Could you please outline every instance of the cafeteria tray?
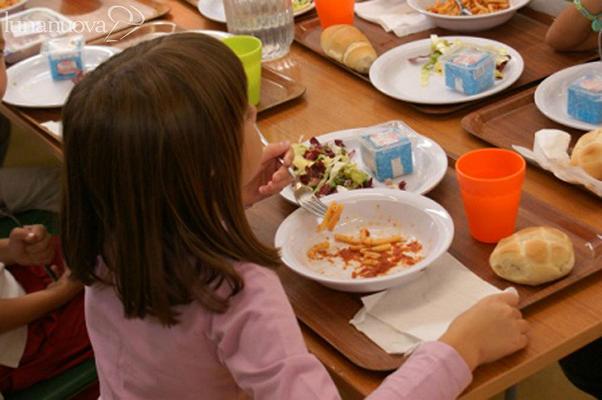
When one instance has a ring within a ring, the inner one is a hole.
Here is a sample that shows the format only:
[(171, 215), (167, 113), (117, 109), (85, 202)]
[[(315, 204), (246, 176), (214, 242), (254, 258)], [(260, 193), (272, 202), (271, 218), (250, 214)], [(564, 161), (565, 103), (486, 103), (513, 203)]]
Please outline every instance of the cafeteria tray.
[[(602, 241), (595, 229), (565, 215), (548, 205), (543, 201), (524, 192), (517, 220), (517, 230), (525, 227), (546, 225), (556, 227), (564, 231), (571, 239), (575, 247), (576, 263), (572, 272), (565, 278), (548, 284), (532, 287), (514, 284), (499, 278), (494, 274), (488, 264), (489, 256), (493, 249), (493, 245), (480, 243), (471, 238), (453, 168), (450, 167), (444, 179), (428, 196), (439, 203), (448, 210), (455, 224), (455, 236), (449, 252), (468, 268), (483, 279), (501, 289), (511, 286), (516, 287), (521, 297), (520, 307), (525, 308), (573, 284), (602, 269)], [(298, 319), (356, 365), (369, 370), (378, 371), (389, 371), (397, 368), (403, 363), (403, 357), (388, 354), (348, 323), (362, 306), (360, 295), (335, 291), (296, 274), (286, 267), (280, 267), (277, 271)], [(252, 227), (261, 240), (272, 243), (275, 231), (268, 229), (267, 225), (278, 225), (275, 220), (273, 224), (265, 224), (265, 216), (250, 210), (249, 217)], [(279, 200), (280, 204), (275, 204), (273, 208), (280, 207), (283, 214), (289, 213), (292, 208), (285, 204), (284, 200)]]
[[(596, 59), (596, 52), (564, 53), (557, 53), (544, 42), (545, 37), (551, 18), (531, 10), (516, 14), (509, 22), (499, 27), (476, 34), (477, 36), (495, 40), (506, 44), (517, 50), (523, 57), (525, 64), (525, 69), (521, 77), (509, 90), (515, 90), (540, 80), (567, 67)], [(441, 36), (454, 35), (454, 32), (437, 28), (399, 38), (395, 34), (385, 32), (381, 27), (356, 16), (353, 24), (366, 35), (379, 55), (391, 49), (400, 45), (422, 39), (429, 38), (432, 33)], [(295, 24), (295, 41), (332, 62), (359, 78), (369, 82), (369, 75), (361, 74), (326, 56), (322, 50), (320, 44), (321, 29), (319, 19), (315, 17)], [(426, 105), (412, 104), (416, 109), (428, 114), (447, 114), (483, 104), (483, 100), (451, 105)]]

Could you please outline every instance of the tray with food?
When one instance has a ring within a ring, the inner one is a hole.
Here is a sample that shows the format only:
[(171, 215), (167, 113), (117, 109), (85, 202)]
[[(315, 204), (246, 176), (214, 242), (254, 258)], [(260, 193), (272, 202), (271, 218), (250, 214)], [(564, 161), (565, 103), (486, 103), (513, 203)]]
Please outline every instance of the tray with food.
[[(326, 219), (333, 218), (322, 231), (318, 231), (319, 219), (300, 209), (292, 213), (281, 225), (275, 235), (277, 245), (281, 246), (285, 265), (278, 272), (298, 318), (306, 325), (357, 365), (370, 370), (381, 371), (396, 369), (401, 363), (402, 357), (388, 354), (348, 323), (362, 306), (359, 295), (351, 293), (381, 290), (420, 278), (420, 271), (428, 267), (433, 259), (447, 251), (479, 277), (502, 290), (513, 285), (521, 295), (521, 308), (529, 306), (561, 290), (602, 269), (602, 241), (594, 229), (562, 214), (537, 198), (524, 193), (518, 215), (515, 234), (503, 240), (496, 246), (475, 241), (470, 234), (453, 168), (448, 168), (443, 181), (425, 197), (412, 193), (377, 189), (338, 193), (323, 200), (331, 206), (336, 201), (343, 209), (335, 210)], [(251, 212), (251, 225), (262, 225), (262, 220)], [(260, 234), (266, 241), (275, 234), (259, 229)]]
[[(186, 0), (186, 2), (197, 8), (201, 15), (212, 21), (226, 24), (226, 18), (223, 0)], [(311, 11), (315, 9), (315, 5), (313, 0), (291, 0), (293, 11), (295, 18), (308, 15)]]
[[(397, 68), (391, 66), (385, 71), (387, 76), (391, 76), (395, 87), (400, 87), (401, 83), (395, 79), (400, 74), (416, 69), (413, 83), (418, 84), (421, 75), (420, 66), (412, 64), (412, 68), (408, 68), (409, 60), (422, 55), (428, 64), (427, 58), (438, 55), (437, 49), (432, 47), (429, 39), (433, 34), (443, 38), (453, 32), (437, 28), (403, 37), (398, 37), (392, 33), (387, 33), (378, 25), (356, 17), (354, 23), (355, 30), (348, 28), (341, 32), (336, 32), (334, 28), (330, 28), (333, 32), (324, 35), (317, 17), (297, 23), (295, 29), (295, 40), (300, 44), (321, 55), (352, 74), (368, 82), (372, 78), (367, 74), (372, 64), (381, 57), (389, 58), (412, 49), (412, 54)], [(513, 82), (502, 90), (516, 89), (540, 80), (562, 69), (595, 59), (595, 52), (571, 53), (558, 54), (545, 44), (544, 38), (548, 28), (548, 24), (541, 22), (531, 12), (518, 12), (504, 25), (479, 33), (479, 38), (492, 40), (501, 44), (501, 48), (515, 51), (523, 57), (524, 69), (517, 79), (513, 74), (493, 86), (498, 88), (502, 83)], [(477, 104), (474, 100), (470, 101), (465, 95), (463, 103), (442, 105), (424, 104), (417, 105), (418, 109), (428, 113), (439, 114), (453, 112)], [(406, 101), (419, 100), (409, 96), (397, 96)], [(443, 80), (443, 70), (436, 72), (436, 77)], [(419, 48), (415, 48), (413, 42), (424, 40)], [(429, 90), (428, 86), (419, 88), (418, 93)], [(508, 63), (508, 67), (517, 61), (511, 58)], [(389, 88), (388, 92), (396, 93)]]
[[(538, 108), (535, 102), (535, 93), (538, 88), (532, 88), (468, 114), (462, 121), (463, 128), (473, 135), (497, 147), (518, 150), (533, 164), (551, 172), (560, 179), (583, 187), (597, 195), (602, 197), (602, 136), (598, 133), (585, 134), (579, 129), (567, 127), (546, 117)], [(567, 95), (565, 95), (564, 109), (565, 117), (569, 121)], [(581, 124), (579, 120), (574, 119), (570, 124)], [(592, 132), (598, 132), (593, 125)]]

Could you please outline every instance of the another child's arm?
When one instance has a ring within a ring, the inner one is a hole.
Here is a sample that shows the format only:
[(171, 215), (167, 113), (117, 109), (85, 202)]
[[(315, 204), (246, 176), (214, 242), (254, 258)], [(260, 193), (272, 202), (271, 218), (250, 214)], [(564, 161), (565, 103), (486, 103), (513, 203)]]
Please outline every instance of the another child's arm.
[(79, 283), (70, 279), (70, 271), (65, 271), (58, 281), (48, 286), (47, 289), (25, 295), (17, 298), (5, 299), (0, 299), (0, 334), (17, 328), (26, 325), (35, 320), (60, 307), (69, 301), (82, 290), (83, 286)]
[[(245, 284), (244, 290), (233, 299), (230, 310), (226, 314), (214, 316), (213, 331), (209, 336), (216, 342), (220, 359), (229, 369), (238, 385), (253, 397), (267, 399), (296, 398), (326, 400), (339, 398), (336, 388), (325, 369), (314, 356), (308, 353), (294, 315), (277, 277), (270, 271), (245, 266), (241, 269)], [(506, 293), (486, 298), (457, 319), (439, 342), (424, 343), (400, 369), (389, 376), (385, 381), (369, 398), (373, 400), (397, 399), (402, 400), (424, 399), (441, 400), (453, 399), (460, 395), (472, 379), (471, 371), (479, 365), (500, 358), (525, 346), (527, 325), (516, 308), (518, 301), (516, 294)]]
[(54, 256), (54, 246), (51, 240), (52, 238), (43, 225), (34, 225), (21, 228), (16, 228), (11, 231), (9, 238), (0, 240), (0, 262), (9, 265), (15, 264), (26, 265), (43, 265), (51, 262)]
[[(47, 289), (16, 298), (6, 299), (0, 299), (0, 334), (27, 324), (32, 321), (63, 305), (75, 296), (84, 286), (70, 279), (70, 273), (67, 269), (57, 282), (50, 284)], [(51, 262), (54, 255), (54, 246), (51, 237), (43, 226), (36, 225), (22, 228), (16, 228), (12, 230), (9, 239), (0, 240), (0, 262), (5, 264), (36, 265), (43, 265)], [(55, 271), (59, 276), (61, 271)]]
[[(569, 5), (559, 16), (548, 30), (546, 37), (546, 42), (555, 49), (561, 51), (580, 51), (593, 49), (597, 47), (597, 34), (592, 31), (592, 22), (585, 18), (577, 9), (574, 5)], [(583, 5), (591, 14), (596, 15), (602, 13), (602, 1), (598, 0), (582, 0)]]

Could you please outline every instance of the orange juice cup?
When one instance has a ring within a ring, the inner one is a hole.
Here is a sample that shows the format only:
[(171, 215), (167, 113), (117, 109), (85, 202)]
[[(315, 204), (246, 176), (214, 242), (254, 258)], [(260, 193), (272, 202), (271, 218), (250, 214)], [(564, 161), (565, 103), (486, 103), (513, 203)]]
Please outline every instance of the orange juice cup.
[(503, 238), (511, 235), (514, 231), (525, 175), (526, 164), (524, 159), (518, 154), (512, 151), (502, 149), (488, 148), (469, 152), (461, 156), (456, 163), (456, 175), (458, 180), (471, 235), (477, 240), (486, 243), (496, 243)]
[(322, 29), (324, 29), (332, 25), (341, 24), (353, 24), (354, 16), (354, 8), (355, 0), (315, 0), (315, 4), (318, 14)]

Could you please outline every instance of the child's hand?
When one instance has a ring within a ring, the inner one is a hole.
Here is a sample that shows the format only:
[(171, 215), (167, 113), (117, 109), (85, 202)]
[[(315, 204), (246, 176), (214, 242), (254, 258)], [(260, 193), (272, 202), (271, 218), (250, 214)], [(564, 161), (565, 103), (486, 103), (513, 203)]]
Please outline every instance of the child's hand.
[(10, 234), (8, 247), (10, 260), (13, 263), (24, 265), (43, 265), (51, 262), (54, 256), (55, 249), (51, 240), (52, 236), (47, 231), (45, 227), (41, 225), (33, 225), (13, 229)]
[(85, 287), (82, 283), (76, 280), (71, 277), (71, 272), (66, 266), (64, 269), (61, 276), (61, 271), (55, 266), (51, 266), (53, 272), (60, 278), (55, 282), (51, 283), (47, 288), (47, 290), (55, 291), (63, 300), (65, 302), (69, 301), (81, 291)]
[(527, 334), (529, 327), (517, 307), (519, 301), (518, 294), (509, 291), (496, 295), (486, 297), (453, 321), (448, 330), (439, 340), (455, 348), (468, 364), (469, 368), (473, 371), (479, 365), (491, 362), (510, 354), (525, 347), (528, 342)]
[[(264, 148), (259, 172), (243, 189), (243, 201), (245, 206), (250, 206), (257, 202), (280, 192), (286, 186), (291, 183), (292, 179), (286, 169), (292, 164), (293, 157), (293, 153), (288, 142), (279, 142), (281, 143), (270, 144)], [(283, 166), (278, 159), (279, 157), (283, 157)]]

